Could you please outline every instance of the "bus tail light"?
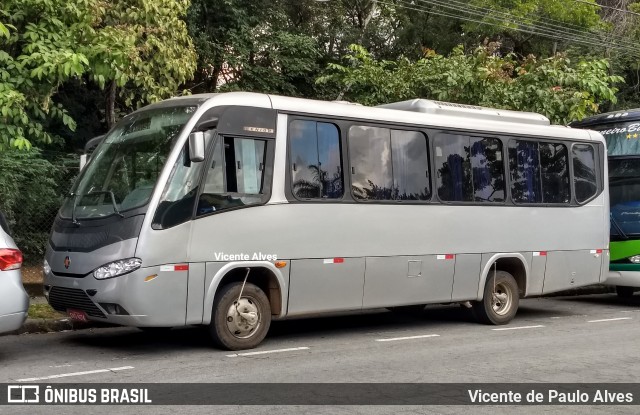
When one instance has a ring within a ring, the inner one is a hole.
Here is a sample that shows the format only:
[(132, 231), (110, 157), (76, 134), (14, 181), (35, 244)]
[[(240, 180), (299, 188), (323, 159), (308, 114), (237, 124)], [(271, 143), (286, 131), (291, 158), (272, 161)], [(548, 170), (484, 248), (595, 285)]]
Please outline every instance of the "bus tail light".
[(0, 271), (4, 271), (13, 270), (21, 268), (23, 260), (23, 256), (20, 250), (4, 248), (0, 250)]

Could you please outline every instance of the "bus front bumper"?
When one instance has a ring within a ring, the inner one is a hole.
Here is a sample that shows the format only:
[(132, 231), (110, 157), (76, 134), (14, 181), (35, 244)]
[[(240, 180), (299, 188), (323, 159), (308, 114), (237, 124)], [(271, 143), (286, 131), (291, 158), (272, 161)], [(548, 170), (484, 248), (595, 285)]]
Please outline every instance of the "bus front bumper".
[(604, 283), (606, 285), (623, 286), (640, 287), (640, 264), (624, 263), (611, 263), (609, 267), (609, 273), (607, 278)]
[(188, 272), (161, 272), (161, 266), (140, 268), (128, 274), (103, 280), (97, 280), (90, 274), (82, 278), (57, 276), (52, 273), (45, 275), (44, 285), (45, 295), (50, 305), (58, 311), (68, 313), (72, 318), (120, 325), (140, 327), (173, 327), (185, 325)]

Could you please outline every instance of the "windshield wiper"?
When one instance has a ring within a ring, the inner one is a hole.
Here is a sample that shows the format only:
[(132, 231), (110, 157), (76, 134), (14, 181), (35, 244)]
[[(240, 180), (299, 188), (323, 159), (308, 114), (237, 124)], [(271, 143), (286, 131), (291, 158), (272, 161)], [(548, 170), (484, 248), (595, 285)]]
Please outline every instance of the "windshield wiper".
[(611, 223), (614, 227), (618, 233), (623, 239), (627, 239), (628, 240), (629, 238), (624, 232), (618, 224), (614, 218), (612, 213), (610, 213), (610, 219)]
[(81, 197), (94, 195), (103, 194), (109, 195), (113, 206), (114, 213), (123, 218), (124, 216), (118, 209), (114, 194), (112, 191), (90, 191), (90, 192), (82, 195), (71, 193), (74, 198), (73, 202), (72, 215), (72, 224), (79, 226), (80, 224), (75, 215), (77, 204), (77, 200), (78, 196), (82, 196)]

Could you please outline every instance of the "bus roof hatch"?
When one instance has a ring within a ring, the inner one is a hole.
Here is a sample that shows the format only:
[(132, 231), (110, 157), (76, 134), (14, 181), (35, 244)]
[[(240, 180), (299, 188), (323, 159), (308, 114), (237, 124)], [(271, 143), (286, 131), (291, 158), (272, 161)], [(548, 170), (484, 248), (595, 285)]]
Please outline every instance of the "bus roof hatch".
[(465, 117), (469, 118), (526, 124), (545, 125), (550, 125), (549, 119), (543, 115), (531, 112), (522, 112), (469, 105), (423, 99), (413, 99), (405, 101), (379, 105), (377, 107), (382, 108), (425, 113), (432, 114)]

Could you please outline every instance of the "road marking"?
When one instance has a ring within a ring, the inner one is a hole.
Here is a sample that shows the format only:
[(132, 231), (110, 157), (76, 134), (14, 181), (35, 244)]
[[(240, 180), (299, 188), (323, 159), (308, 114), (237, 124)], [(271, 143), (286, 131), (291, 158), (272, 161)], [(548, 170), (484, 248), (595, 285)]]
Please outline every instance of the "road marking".
[(624, 310), (619, 312), (623, 313), (626, 313), (639, 312), (640, 310)]
[(546, 327), (543, 325), (533, 325), (529, 326), (510, 327), (502, 328), (496, 328), (490, 330), (497, 331), (516, 330), (522, 329), (541, 328)]
[(280, 349), (264, 351), (251, 352), (243, 353), (232, 354), (226, 355), (227, 357), (250, 356), (275, 353), (287, 352), (292, 351), (307, 350), (310, 348), (308, 347), (295, 347), (297, 348), (292, 348)]
[(407, 340), (418, 339), (425, 338), (438, 337), (441, 335), (435, 334), (429, 334), (427, 335), (420, 335), (404, 337), (375, 339), (377, 340), (374, 341), (381, 342), (396, 341)]
[(18, 379), (17, 382), (27, 382), (44, 380), (62, 378), (66, 377), (79, 376), (91, 374), (103, 373), (120, 371), (134, 369), (134, 367), (130, 366), (123, 367), (104, 369), (80, 372), (69, 373), (32, 378)]
[(603, 319), (587, 321), (590, 323), (602, 322), (615, 321), (624, 320), (628, 320), (633, 319), (630, 317), (619, 317), (621, 318), (617, 318)]

